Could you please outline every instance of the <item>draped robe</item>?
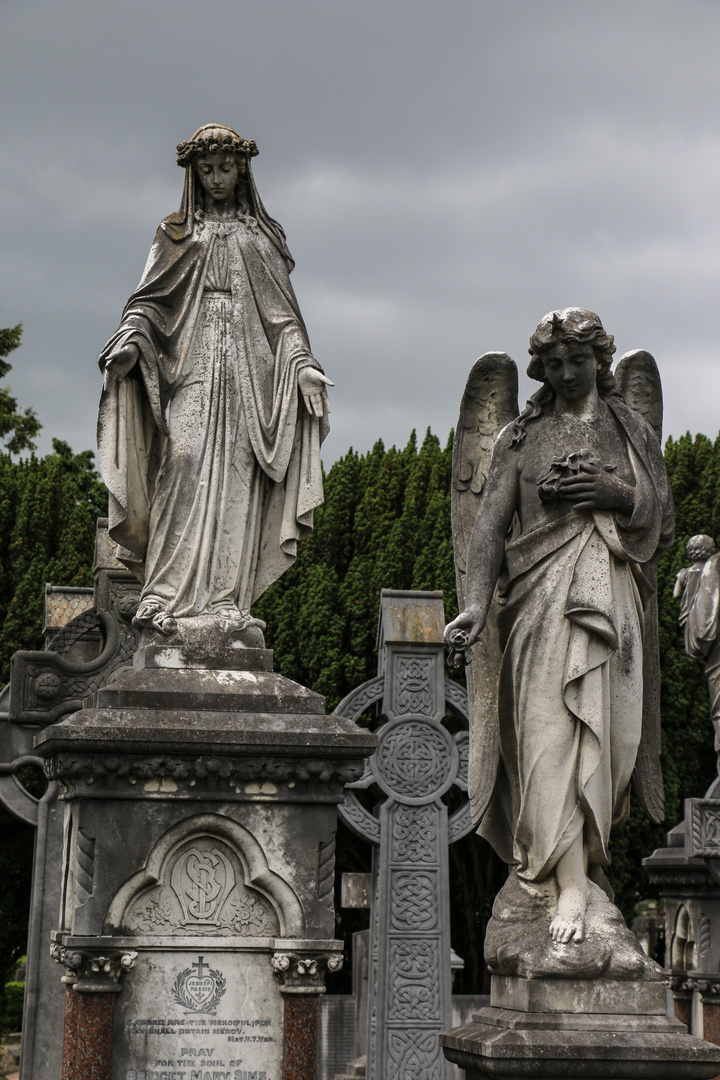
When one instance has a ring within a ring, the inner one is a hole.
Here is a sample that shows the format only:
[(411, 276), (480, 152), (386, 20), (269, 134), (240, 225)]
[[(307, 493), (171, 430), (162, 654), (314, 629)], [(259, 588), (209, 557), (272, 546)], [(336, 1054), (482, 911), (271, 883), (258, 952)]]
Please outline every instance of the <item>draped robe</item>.
[(118, 557), (144, 582), (143, 598), (155, 598), (176, 616), (195, 615), (232, 605), (245, 610), (294, 561), (298, 541), (312, 529), (313, 510), (323, 501), (320, 445), (327, 432), (327, 422), (310, 415), (298, 399), (297, 376), (304, 366), (316, 366), (289, 278), (292, 263), (279, 226), (269, 220), (256, 199), (257, 217), (238, 211), (236, 221), (214, 220), (193, 209), (192, 180), (185, 179), (184, 211), (165, 220), (157, 232), (140, 285), (126, 305), (121, 324), (101, 354), (101, 367), (115, 349), (133, 341), (141, 353), (135, 369), (102, 394), (97, 424), (100, 467), (109, 491), (109, 532), (118, 545)]
[(521, 879), (543, 881), (581, 832), (592, 863), (607, 864), (610, 829), (628, 814), (629, 789), (643, 730), (643, 650), (657, 648), (657, 642), (648, 639), (646, 607), (654, 601), (651, 566), (673, 538), (673, 507), (658, 441), (645, 423), (620, 401), (606, 399), (624, 439), (635, 486), (635, 508), (630, 519), (606, 510), (576, 510), (507, 540), (502, 587), (504, 603), (497, 618), (501, 655), (497, 680), (497, 710), (500, 756), (494, 790), (478, 828), (504, 861), (515, 866)]

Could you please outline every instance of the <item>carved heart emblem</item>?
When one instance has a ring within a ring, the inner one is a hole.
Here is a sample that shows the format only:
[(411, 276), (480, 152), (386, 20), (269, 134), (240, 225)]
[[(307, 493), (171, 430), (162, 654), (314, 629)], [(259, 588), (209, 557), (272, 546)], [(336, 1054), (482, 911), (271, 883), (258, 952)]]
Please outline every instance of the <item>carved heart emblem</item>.
[(215, 982), (214, 978), (207, 976), (201, 978), (197, 976), (189, 976), (185, 983), (187, 993), (198, 1006), (210, 999), (214, 992), (215, 986)]

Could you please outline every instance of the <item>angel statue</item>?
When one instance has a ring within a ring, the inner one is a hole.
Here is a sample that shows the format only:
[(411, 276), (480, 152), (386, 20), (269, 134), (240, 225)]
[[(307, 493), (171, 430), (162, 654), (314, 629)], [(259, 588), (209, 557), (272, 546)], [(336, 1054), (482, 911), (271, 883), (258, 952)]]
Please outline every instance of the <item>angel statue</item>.
[[(603, 869), (609, 862), (609, 829), (627, 817), (632, 776), (641, 802), (655, 822), (663, 818), (663, 794), (659, 758), (659, 664), (655, 583), (656, 560), (673, 538), (673, 506), (660, 446), (662, 403), (659, 375), (653, 357), (641, 350), (625, 355), (614, 378), (610, 371), (615, 345), (596, 314), (577, 307), (546, 314), (530, 339), (528, 375), (542, 384), (518, 417), (516, 364), (505, 354), (485, 353), (472, 368), (461, 406), (453, 459), (453, 532), (461, 613), (444, 631), (455, 663), (468, 662), (471, 727), (470, 797), (478, 829), (512, 870), (496, 901), (485, 945), (490, 971), (511, 973), (637, 976), (648, 965), (616, 908)], [(532, 926), (533, 912), (547, 918), (538, 956), (530, 959)]]
[(104, 377), (98, 423), (99, 461), (109, 492), (109, 533), (118, 546), (117, 556), (143, 582), (135, 624), (171, 635), (180, 619), (206, 615), (227, 620), (241, 628), (262, 625), (249, 614), (250, 605), (295, 561), (297, 542), (312, 529), (313, 511), (323, 500), (320, 445), (328, 430), (327, 379), (311, 353), (307, 334), (289, 277), (294, 264), (281, 226), (267, 214), (256, 188), (250, 164), (258, 148), (225, 125), (208, 124), (176, 148), (185, 181), (180, 209), (161, 221), (140, 284), (127, 303), (119, 327), (103, 350), (99, 361)]
[(720, 553), (716, 553), (714, 540), (708, 535), (701, 534), (690, 537), (687, 543), (686, 550), (692, 566), (681, 569), (676, 578), (674, 594), (680, 601), (679, 623), (684, 629), (685, 649), (688, 656), (706, 661), (705, 672), (707, 677), (711, 704), (711, 719), (715, 732), (715, 749), (720, 752)]

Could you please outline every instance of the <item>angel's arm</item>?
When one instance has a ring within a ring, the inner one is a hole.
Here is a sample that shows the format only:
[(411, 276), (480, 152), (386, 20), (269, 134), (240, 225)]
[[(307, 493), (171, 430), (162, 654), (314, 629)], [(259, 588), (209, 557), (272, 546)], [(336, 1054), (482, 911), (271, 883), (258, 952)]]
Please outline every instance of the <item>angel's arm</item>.
[(480, 501), (477, 515), (468, 546), (466, 584), (466, 609), (446, 628), (445, 639), (452, 644), (454, 631), (461, 630), (467, 634), (467, 645), (471, 645), (482, 632), (503, 562), (505, 539), (518, 505), (518, 451), (510, 448), (511, 432), (507, 428), (499, 437), (495, 445), (486, 483)]

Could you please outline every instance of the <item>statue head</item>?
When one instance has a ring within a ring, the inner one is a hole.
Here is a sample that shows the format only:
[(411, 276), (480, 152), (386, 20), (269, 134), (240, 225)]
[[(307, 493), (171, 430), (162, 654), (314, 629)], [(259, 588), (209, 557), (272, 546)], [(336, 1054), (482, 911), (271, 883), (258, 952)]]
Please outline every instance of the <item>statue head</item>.
[(595, 379), (598, 392), (606, 398), (616, 393), (615, 379), (610, 370), (613, 355), (616, 351), (613, 336), (606, 333), (598, 316), (589, 310), (575, 307), (549, 312), (543, 317), (531, 338), (529, 350), (531, 358), (527, 371), (529, 377), (543, 383), (542, 387), (531, 396), (524, 410), (513, 423), (511, 446), (520, 447), (525, 440), (527, 424), (539, 418), (555, 399), (556, 392), (551, 384), (546, 371), (545, 358), (562, 351), (558, 346), (589, 347), (592, 351), (588, 361), (594, 356), (596, 372)]
[(713, 539), (709, 536), (705, 534), (698, 534), (691, 537), (688, 541), (686, 547), (687, 555), (692, 562), (704, 561), (711, 557), (715, 552), (715, 544)]
[(598, 363), (598, 380), (608, 373), (612, 362), (612, 357), (616, 350), (613, 336), (606, 333), (598, 316), (589, 310), (575, 307), (571, 307), (558, 311), (553, 311), (544, 316), (530, 339), (529, 351), (531, 358), (527, 371), (528, 377), (541, 382), (546, 381), (543, 357), (558, 342), (579, 344), (591, 346)]

